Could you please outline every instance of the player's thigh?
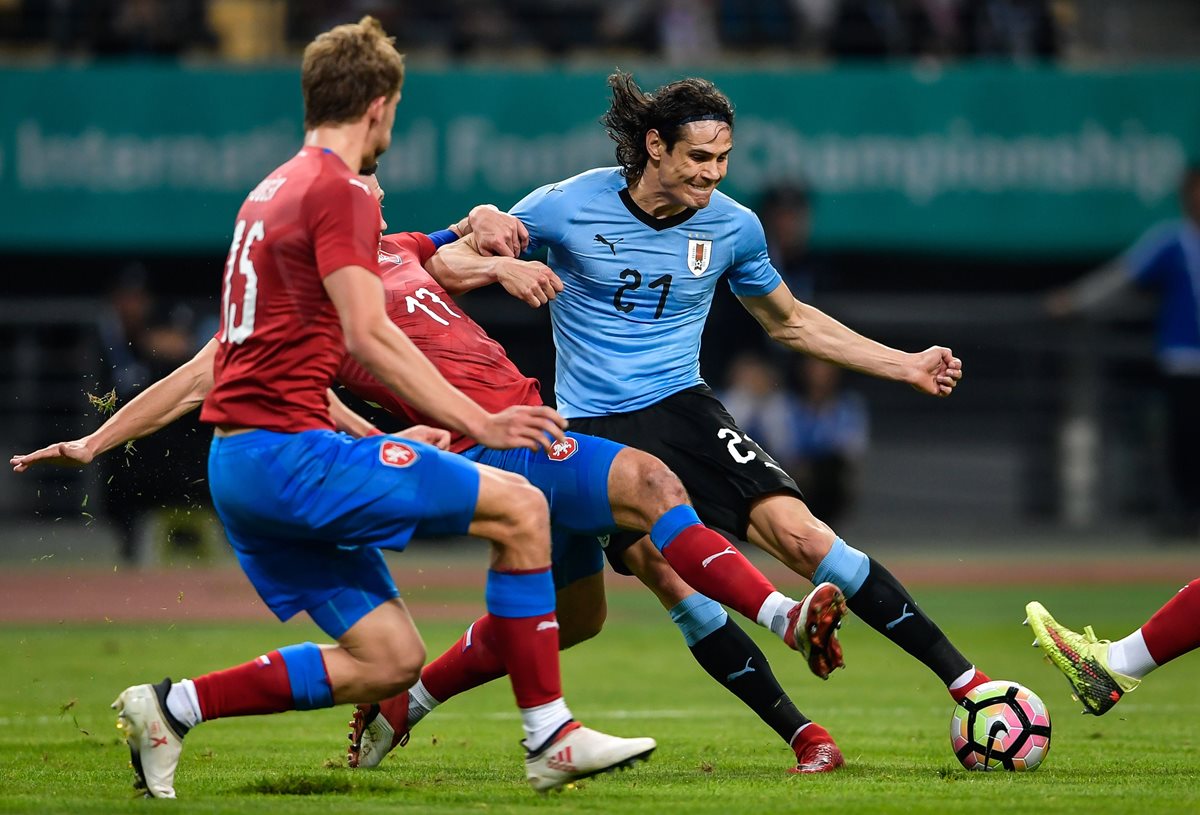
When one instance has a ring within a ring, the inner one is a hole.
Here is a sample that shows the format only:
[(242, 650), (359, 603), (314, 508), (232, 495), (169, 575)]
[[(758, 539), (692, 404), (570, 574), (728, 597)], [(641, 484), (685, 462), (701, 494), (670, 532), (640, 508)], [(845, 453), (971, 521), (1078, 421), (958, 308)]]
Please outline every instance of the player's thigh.
[(622, 446), (606, 439), (568, 432), (566, 440), (555, 444), (551, 451), (511, 450), (495, 450), (479, 447), (466, 451), (464, 455), (481, 464), (489, 465), (523, 477), (547, 497), (551, 521), (555, 527), (578, 533), (602, 534), (611, 531), (615, 526), (609, 495), (610, 473), (614, 461), (622, 451)]
[(469, 534), (503, 544), (516, 542), (523, 538), (537, 538), (538, 545), (545, 550), (544, 554), (548, 556), (549, 538), (549, 516), (545, 496), (522, 477), (487, 465), (474, 464), (480, 480), (471, 520), (467, 530)]

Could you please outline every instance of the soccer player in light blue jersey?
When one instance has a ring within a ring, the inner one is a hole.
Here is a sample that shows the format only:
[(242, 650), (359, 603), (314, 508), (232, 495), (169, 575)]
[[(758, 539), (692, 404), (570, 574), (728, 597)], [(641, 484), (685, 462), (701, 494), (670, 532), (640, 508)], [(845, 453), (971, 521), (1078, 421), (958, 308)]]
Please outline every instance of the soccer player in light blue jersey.
[[(728, 99), (708, 80), (687, 78), (645, 94), (626, 72), (611, 75), (612, 105), (602, 120), (615, 143), (618, 166), (592, 170), (531, 192), (511, 210), (528, 227), (531, 251), (543, 246), (564, 288), (550, 304), (557, 358), (556, 403), (574, 430), (619, 441), (657, 456), (682, 479), (703, 522), (754, 543), (815, 584), (830, 581), (843, 590), (850, 608), (875, 629), (930, 668), (957, 700), (988, 678), (951, 644), (889, 570), (847, 543), (810, 512), (795, 482), (764, 449), (742, 432), (699, 375), (700, 338), (718, 281), (723, 279), (772, 338), (788, 348), (877, 377), (899, 381), (931, 396), (948, 397), (961, 378), (961, 362), (944, 346), (909, 354), (866, 338), (792, 295), (769, 260), (763, 230), (755, 214), (716, 188), (726, 174), (734, 140), (734, 110)], [(616, 552), (633, 541), (613, 538), (607, 550), (619, 571)], [(706, 568), (720, 570), (719, 558)]]

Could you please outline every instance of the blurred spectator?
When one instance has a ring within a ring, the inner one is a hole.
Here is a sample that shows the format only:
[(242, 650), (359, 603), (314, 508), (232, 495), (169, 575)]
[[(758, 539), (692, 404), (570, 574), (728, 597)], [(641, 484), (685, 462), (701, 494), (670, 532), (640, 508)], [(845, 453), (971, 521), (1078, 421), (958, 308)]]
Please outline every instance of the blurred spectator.
[(833, 21), (828, 46), (831, 56), (841, 59), (882, 59), (902, 52), (904, 40), (901, 18), (892, 0), (842, 0)]
[[(107, 513), (118, 529), (122, 556), (127, 562), (139, 559), (139, 531), (146, 512), (169, 506), (191, 506), (207, 501), (207, 490), (197, 480), (202, 480), (206, 438), (197, 431), (195, 421), (184, 420), (132, 445), (131, 449), (103, 457), (101, 465)], [(110, 378), (98, 384), (101, 391), (115, 390), (118, 400), (123, 403), (191, 357), (195, 349), (192, 312), (179, 304), (162, 313), (147, 286), (145, 270), (136, 263), (122, 271), (110, 292), (108, 308), (100, 321), (101, 352)]]
[(818, 268), (809, 253), (809, 242), (812, 226), (811, 200), (806, 189), (799, 185), (782, 185), (769, 188), (763, 193), (756, 210), (762, 223), (767, 242), (770, 259), (794, 295), (802, 301), (810, 301), (817, 287)]
[(1045, 306), (1053, 316), (1061, 317), (1097, 310), (1116, 301), (1118, 296), (1130, 286), (1151, 290), (1157, 295), (1156, 357), (1167, 412), (1166, 449), (1170, 494), (1167, 501), (1165, 531), (1194, 537), (1200, 533), (1200, 164), (1186, 169), (1180, 185), (1180, 200), (1183, 218), (1154, 226), (1126, 251), (1067, 288), (1052, 292)]
[(1048, 0), (973, 0), (961, 4), (961, 27), (964, 39), (964, 53), (970, 56), (1013, 58), (1017, 60), (1050, 59), (1057, 57), (1060, 51), (1059, 37), (1055, 19)]
[(793, 404), (793, 457), (789, 471), (804, 492), (806, 502), (816, 515), (834, 527), (848, 515), (857, 497), (859, 466), (869, 442), (869, 421), (866, 403), (860, 394), (841, 390), (842, 368), (814, 358), (802, 357), (794, 362), (801, 382), (801, 395)]
[(765, 358), (755, 353), (747, 352), (736, 357), (729, 368), (727, 390), (721, 394), (721, 400), (744, 432), (774, 455), (782, 456), (780, 462), (788, 469), (790, 453), (796, 445), (793, 411), (790, 395), (783, 385), (779, 370)]

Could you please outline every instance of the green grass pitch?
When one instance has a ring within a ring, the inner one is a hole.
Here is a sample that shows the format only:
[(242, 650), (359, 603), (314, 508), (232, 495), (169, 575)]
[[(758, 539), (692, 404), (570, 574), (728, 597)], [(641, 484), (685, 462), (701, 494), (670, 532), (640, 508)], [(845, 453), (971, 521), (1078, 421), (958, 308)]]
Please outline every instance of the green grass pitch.
[[(952, 703), (931, 674), (852, 617), (842, 633), (848, 667), (824, 683), (809, 674), (801, 660), (759, 629), (753, 631), (799, 707), (829, 728), (847, 756), (848, 768), (826, 776), (798, 777), (785, 774), (791, 754), (777, 737), (695, 665), (674, 628), (648, 594), (621, 591), (611, 596), (609, 626), (600, 637), (563, 655), (567, 701), (582, 721), (617, 734), (655, 736), (660, 748), (651, 761), (630, 772), (601, 776), (558, 794), (539, 797), (523, 784), (519, 725), (507, 683), (496, 683), (443, 705), (414, 732), (412, 742), (374, 771), (350, 771), (343, 759), (348, 708), (204, 724), (188, 736), (177, 780), (178, 802), (135, 800), (126, 753), (107, 705), (126, 684), (197, 674), (239, 662), (281, 645), (321, 636), (310, 624), (178, 625), (0, 626), (3, 677), (0, 681), (0, 813), (113, 813), (169, 809), (174, 813), (479, 813), (542, 812), (701, 813), (1104, 813), (1200, 811), (1200, 668), (1193, 653), (1162, 669), (1102, 719), (1080, 715), (1063, 679), (1030, 646), (1032, 634), (1020, 625), (1024, 602), (1039, 598), (1067, 625), (1094, 624), (1102, 636), (1122, 635), (1143, 621), (1177, 585), (1083, 587), (916, 589), (916, 596), (959, 646), (995, 677), (1020, 681), (1039, 693), (1051, 709), (1054, 732), (1049, 758), (1036, 773), (973, 774), (959, 768), (949, 749), (948, 726)], [(453, 642), (467, 621), (421, 623), (431, 655)], [(464, 597), (447, 591), (447, 603)]]

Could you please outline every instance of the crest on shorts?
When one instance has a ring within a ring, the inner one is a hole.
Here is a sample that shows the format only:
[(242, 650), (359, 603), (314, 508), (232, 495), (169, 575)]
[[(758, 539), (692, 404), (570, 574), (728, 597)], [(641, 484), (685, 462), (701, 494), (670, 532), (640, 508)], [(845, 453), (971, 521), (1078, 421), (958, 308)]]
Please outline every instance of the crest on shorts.
[(577, 440), (571, 437), (567, 437), (561, 441), (554, 441), (547, 456), (554, 461), (563, 461), (569, 458), (576, 453), (579, 448)]
[(709, 239), (690, 238), (688, 242), (687, 261), (688, 270), (695, 276), (701, 276), (708, 269), (711, 257), (713, 241)]
[(379, 447), (379, 458), (381, 463), (388, 466), (403, 468), (410, 466), (419, 459), (418, 453), (410, 446), (399, 441), (387, 440)]

